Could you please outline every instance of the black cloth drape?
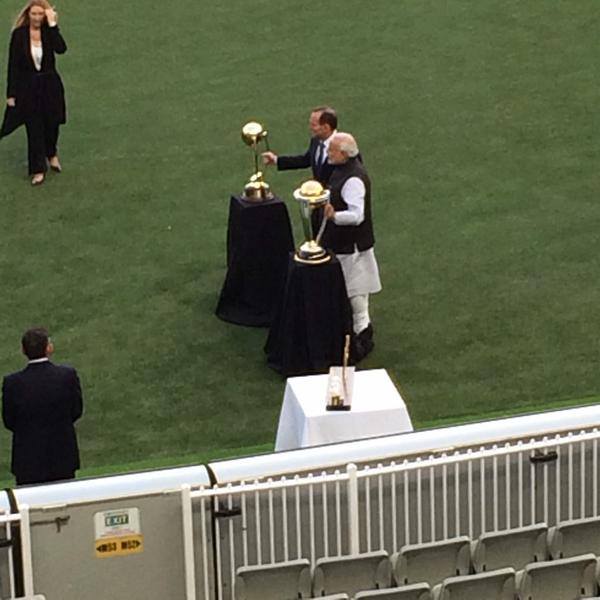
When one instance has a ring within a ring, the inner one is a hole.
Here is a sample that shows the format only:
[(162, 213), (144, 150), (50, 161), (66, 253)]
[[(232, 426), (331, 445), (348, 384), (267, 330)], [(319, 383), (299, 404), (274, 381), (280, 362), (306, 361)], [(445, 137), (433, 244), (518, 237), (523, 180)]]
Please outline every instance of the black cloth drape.
[(338, 260), (334, 257), (327, 263), (319, 265), (298, 264), (290, 254), (288, 265), (288, 272), (284, 290), (271, 327), (265, 349), (269, 366), (286, 376), (297, 375), (326, 371), (331, 365), (342, 365), (345, 335), (352, 332), (352, 316), (351, 307), (348, 299), (342, 270)]
[(229, 220), (227, 234), (227, 272), (216, 310), (217, 316), (223, 320), (241, 325), (254, 326), (270, 326), (276, 302), (280, 296), (285, 280), (289, 253), (294, 247), (290, 221), (286, 205), (279, 197), (269, 201), (258, 202), (249, 202), (238, 196), (232, 196), (230, 202)]

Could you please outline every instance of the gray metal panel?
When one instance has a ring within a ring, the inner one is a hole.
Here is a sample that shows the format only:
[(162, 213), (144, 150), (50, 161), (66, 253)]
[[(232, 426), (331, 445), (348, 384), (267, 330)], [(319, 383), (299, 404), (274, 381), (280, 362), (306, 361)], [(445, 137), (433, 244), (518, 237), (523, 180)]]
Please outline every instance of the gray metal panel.
[[(50, 600), (78, 600), (100, 596), (132, 600), (157, 600), (185, 598), (184, 553), (180, 486), (185, 483), (198, 487), (211, 485), (207, 470), (201, 466), (197, 466), (93, 479), (83, 479), (64, 483), (18, 488), (15, 493), (19, 503), (30, 505), (32, 553), (35, 590)], [(143, 549), (143, 553), (103, 558), (96, 557), (94, 513), (123, 508), (139, 508)], [(201, 541), (201, 523), (205, 519), (211, 520), (209, 503), (206, 515), (199, 515), (200, 509), (195, 506), (194, 538)], [(203, 570), (197, 569), (196, 586), (198, 600), (210, 600), (211, 596), (204, 596)], [(206, 571), (210, 579), (209, 590), (213, 590), (212, 576), (213, 572), (212, 551), (206, 557)], [(207, 547), (212, 548), (211, 527), (207, 527)], [(8, 594), (3, 580), (2, 598)], [(5, 568), (7, 557), (3, 557), (0, 567)]]
[(79, 479), (68, 482), (15, 488), (14, 493), (19, 504), (27, 504), (31, 507), (88, 502), (96, 502), (101, 499), (125, 497), (132, 495), (148, 495), (155, 494), (170, 490), (178, 490), (184, 484), (188, 484), (194, 487), (203, 486), (208, 488), (211, 484), (207, 469), (203, 465), (142, 472), (97, 478)]
[(208, 465), (220, 485), (231, 482), (264, 478), (284, 474), (311, 471), (320, 471), (352, 462), (359, 463), (371, 463), (399, 457), (432, 453), (450, 452), (455, 449), (495, 443), (499, 445), (507, 440), (538, 438), (560, 432), (575, 431), (600, 425), (600, 404), (583, 407), (538, 413), (529, 415), (421, 431), (291, 451), (265, 454), (249, 457), (213, 462)]
[[(35, 591), (45, 595), (46, 600), (78, 600), (99, 596), (137, 600), (157, 600), (185, 598), (185, 588), (182, 531), (181, 500), (178, 494), (172, 494), (115, 501), (110, 501), (44, 510), (31, 511), (32, 555)], [(139, 509), (144, 550), (141, 554), (97, 558), (95, 551), (94, 513), (102, 511), (134, 507)], [(68, 518), (68, 522), (59, 529), (53, 521), (57, 518)], [(199, 600), (204, 597), (199, 589)]]

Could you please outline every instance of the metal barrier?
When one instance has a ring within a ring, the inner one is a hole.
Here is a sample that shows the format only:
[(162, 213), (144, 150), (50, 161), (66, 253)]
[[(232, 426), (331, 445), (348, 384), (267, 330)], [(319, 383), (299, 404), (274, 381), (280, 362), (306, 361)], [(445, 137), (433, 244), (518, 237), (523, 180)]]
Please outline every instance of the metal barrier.
[(16, 514), (14, 515), (0, 515), (0, 521), (4, 526), (5, 541), (3, 542), (2, 546), (7, 549), (8, 559), (7, 569), (3, 576), (8, 577), (10, 598), (15, 597), (16, 593), (15, 572), (15, 567), (13, 546), (14, 540), (11, 527), (9, 526), (13, 523), (18, 523), (22, 520), (20, 514)]
[[(474, 539), (483, 532), (506, 530), (544, 521), (549, 527), (559, 521), (598, 515), (598, 451), (600, 408), (590, 407), (481, 424), (481, 432), (471, 425), (290, 452), (266, 455), (191, 467), (14, 489), (11, 502), (6, 492), (0, 492), (0, 522), (5, 524), (6, 540), (0, 554), (0, 597), (13, 600), (23, 594), (32, 598), (34, 589), (48, 600), (79, 600), (96, 596), (98, 590), (111, 597), (126, 597), (132, 600), (160, 600), (166, 597), (193, 600), (234, 600), (236, 571), (239, 567), (266, 565), (307, 557), (313, 566), (319, 558), (352, 555), (382, 549), (392, 554), (408, 543), (422, 543), (466, 535)], [(121, 539), (107, 544), (97, 525), (118, 512), (138, 516), (139, 551)], [(111, 552), (123, 542), (126, 551), (105, 556), (109, 545)], [(17, 524), (21, 535), (19, 544), (14, 539)]]
[[(466, 535), (473, 539), (485, 532), (503, 530), (541, 522), (551, 525), (561, 520), (598, 515), (598, 429), (594, 430), (503, 444), (477, 450), (456, 451), (433, 456), (358, 468), (353, 464), (335, 472), (234, 483), (193, 491), (187, 485), (181, 489), (185, 552), (187, 600), (195, 600), (195, 578), (199, 571), (204, 585), (204, 598), (210, 598), (209, 547), (203, 536), (198, 564), (196, 560), (192, 523), (194, 503), (200, 503), (199, 515), (210, 518), (207, 506), (211, 504), (215, 535), (215, 597), (219, 600), (234, 599), (235, 574), (239, 567), (269, 564), (307, 557), (313, 566), (318, 558), (355, 554), (383, 549), (392, 554), (406, 544), (428, 542)], [(205, 533), (212, 524), (202, 521), (201, 527)]]
[[(8, 551), (8, 577), (10, 598), (17, 598), (18, 588), (22, 587), (25, 597), (34, 597), (33, 571), (31, 545), (30, 517), (29, 506), (21, 505), (18, 513), (0, 515), (0, 525), (4, 525), (6, 543), (4, 545)], [(19, 533), (18, 537), (13, 536), (11, 525), (18, 525)], [(15, 575), (18, 571), (22, 576), (22, 581), (17, 582)], [(19, 545), (18, 552), (14, 551), (16, 541)]]
[[(0, 551), (0, 599), (26, 598), (32, 600), (33, 589), (47, 600), (81, 600), (101, 596), (113, 598), (126, 597), (130, 600), (156, 600), (185, 597), (180, 488), (185, 482), (194, 486), (210, 486), (210, 480), (206, 467), (196, 466), (45, 485), (18, 488), (12, 491), (15, 500), (10, 502), (7, 492), (0, 492), (0, 521), (20, 522), (21, 544), (15, 546), (15, 552), (22, 547), (23, 569), (14, 569), (21, 561), (14, 561), (12, 549), (8, 546)], [(138, 516), (134, 530), (115, 540), (98, 533), (98, 524), (103, 525), (115, 515)], [(204, 539), (212, 553), (210, 531), (196, 531), (196, 539)], [(211, 595), (214, 569), (209, 568)], [(198, 598), (205, 598), (200, 591)]]

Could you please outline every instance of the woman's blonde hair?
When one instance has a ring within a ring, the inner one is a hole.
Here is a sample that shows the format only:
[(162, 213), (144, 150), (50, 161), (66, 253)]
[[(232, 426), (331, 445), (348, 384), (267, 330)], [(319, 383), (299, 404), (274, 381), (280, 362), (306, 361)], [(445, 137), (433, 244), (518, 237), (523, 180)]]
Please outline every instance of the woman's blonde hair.
[(45, 10), (51, 8), (51, 6), (47, 0), (29, 0), (29, 1), (19, 14), (15, 22), (14, 29), (25, 25), (29, 25), (29, 12), (32, 7), (37, 6), (41, 7)]

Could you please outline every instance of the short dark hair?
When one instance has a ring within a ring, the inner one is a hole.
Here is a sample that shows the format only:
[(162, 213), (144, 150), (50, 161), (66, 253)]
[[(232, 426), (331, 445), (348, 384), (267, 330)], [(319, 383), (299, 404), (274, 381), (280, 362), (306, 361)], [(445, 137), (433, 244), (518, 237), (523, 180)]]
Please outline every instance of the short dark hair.
[(49, 340), (49, 335), (47, 330), (41, 326), (27, 330), (23, 335), (21, 341), (23, 351), (30, 361), (31, 360), (47, 357), (47, 348)]
[(321, 111), (319, 119), (319, 124), (324, 125), (326, 124), (330, 126), (332, 130), (337, 129), (338, 124), (338, 120), (336, 112), (333, 108), (329, 107), (324, 107)]

